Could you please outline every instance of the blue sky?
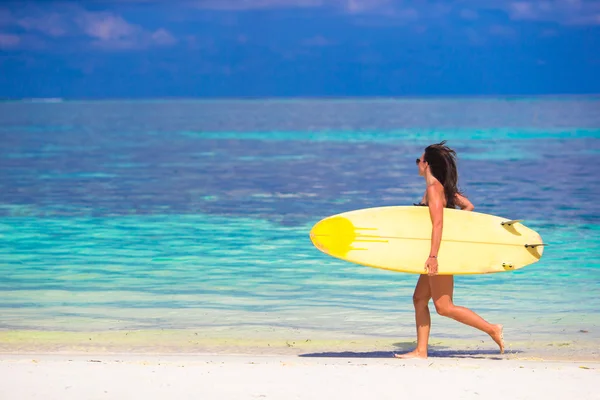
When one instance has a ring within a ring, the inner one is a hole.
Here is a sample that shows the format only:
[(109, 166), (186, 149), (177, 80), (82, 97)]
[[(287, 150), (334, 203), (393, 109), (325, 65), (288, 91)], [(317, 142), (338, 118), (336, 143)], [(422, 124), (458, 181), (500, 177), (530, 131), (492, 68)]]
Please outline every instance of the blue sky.
[(75, 97), (79, 98), (323, 96), (397, 96), (600, 93), (600, 1), (569, 0), (527, 1), (484, 0), (478, 1), (310, 0), (228, 0), (150, 1), (138, 0), (69, 2), (47, 1), (6, 1), (0, 2), (0, 97)]

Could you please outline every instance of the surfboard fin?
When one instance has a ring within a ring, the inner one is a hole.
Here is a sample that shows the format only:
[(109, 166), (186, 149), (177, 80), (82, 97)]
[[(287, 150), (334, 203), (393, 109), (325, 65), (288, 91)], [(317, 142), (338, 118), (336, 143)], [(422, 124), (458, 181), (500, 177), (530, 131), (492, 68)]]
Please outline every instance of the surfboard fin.
[(540, 244), (525, 244), (525, 248), (535, 248), (541, 246), (547, 246), (547, 244), (543, 244), (544, 243)]
[(516, 223), (522, 222), (524, 220), (511, 220), (509, 221), (505, 221), (500, 224), (503, 226), (511, 226)]
[(502, 263), (502, 267), (506, 270), (510, 270), (514, 268), (514, 265), (511, 263)]

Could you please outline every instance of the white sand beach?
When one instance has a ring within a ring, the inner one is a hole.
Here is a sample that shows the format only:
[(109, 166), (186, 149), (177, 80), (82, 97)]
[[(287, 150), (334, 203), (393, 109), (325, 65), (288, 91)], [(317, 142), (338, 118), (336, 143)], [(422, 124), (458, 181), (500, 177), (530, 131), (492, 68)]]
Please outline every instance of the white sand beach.
[(600, 363), (565, 361), (557, 362), (543, 361), (437, 358), (422, 360), (402, 360), (390, 358), (346, 358), (246, 355), (128, 355), (13, 354), (0, 356), (0, 400), (53, 399), (221, 399), (430, 399), (434, 398), (455, 399), (599, 399)]

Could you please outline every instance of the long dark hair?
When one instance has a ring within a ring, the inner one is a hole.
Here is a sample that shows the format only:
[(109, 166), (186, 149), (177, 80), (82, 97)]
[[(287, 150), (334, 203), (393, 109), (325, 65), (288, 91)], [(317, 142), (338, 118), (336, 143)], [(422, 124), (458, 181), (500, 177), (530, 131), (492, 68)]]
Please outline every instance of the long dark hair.
[(458, 187), (458, 172), (456, 164), (456, 152), (445, 145), (446, 141), (439, 142), (441, 143), (429, 145), (425, 150), (424, 159), (429, 165), (432, 175), (443, 185), (446, 199), (446, 208), (456, 208), (456, 194), (462, 194)]

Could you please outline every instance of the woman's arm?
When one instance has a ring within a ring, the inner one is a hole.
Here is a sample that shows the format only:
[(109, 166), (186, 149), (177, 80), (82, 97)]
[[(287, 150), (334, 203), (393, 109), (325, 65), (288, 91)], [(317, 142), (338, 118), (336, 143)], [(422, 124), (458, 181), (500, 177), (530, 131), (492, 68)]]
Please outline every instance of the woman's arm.
[(461, 210), (472, 211), (474, 210), (474, 205), (465, 197), (457, 193), (455, 196), (455, 201), (457, 206), (458, 205), (459, 206)]
[(441, 242), (443, 227), (444, 192), (442, 185), (432, 185), (427, 188), (427, 196), (428, 204), (432, 225), (431, 246), (429, 256), (426, 262), (425, 267), (429, 275), (437, 275), (438, 265), (437, 257)]

